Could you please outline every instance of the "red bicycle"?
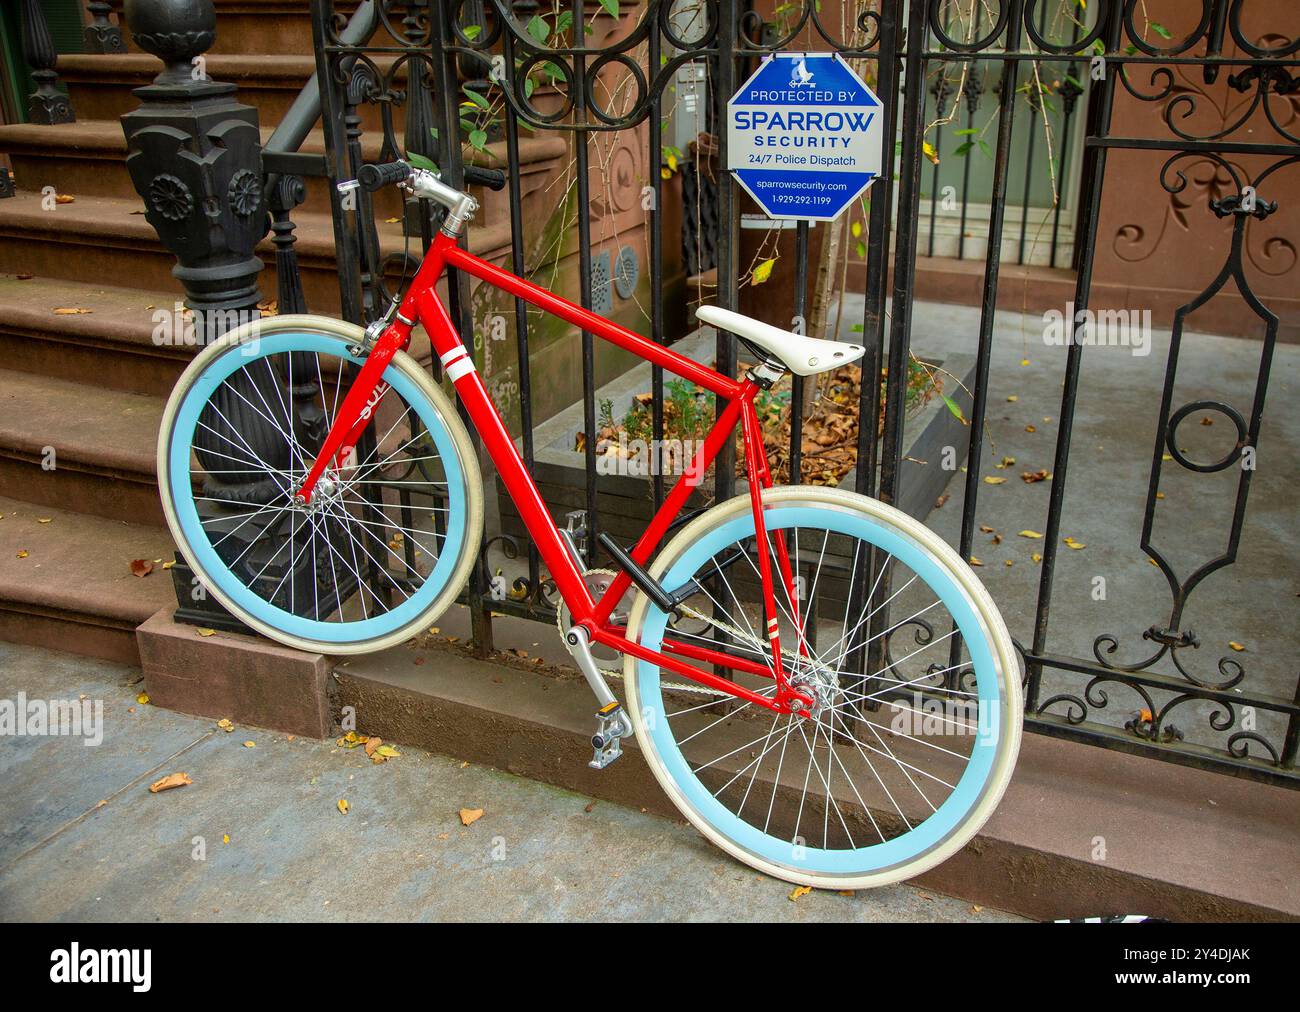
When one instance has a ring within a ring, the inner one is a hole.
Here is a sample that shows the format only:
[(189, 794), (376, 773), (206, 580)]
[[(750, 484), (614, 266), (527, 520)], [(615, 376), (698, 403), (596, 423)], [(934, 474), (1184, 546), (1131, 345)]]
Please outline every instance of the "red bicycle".
[[(620, 754), (621, 739), (635, 732), (643, 756), (672, 801), (705, 836), (741, 861), (791, 882), (843, 889), (886, 884), (925, 871), (964, 846), (991, 813), (1009, 780), (1020, 740), (1020, 679), (1011, 640), (991, 599), (963, 559), (921, 523), (876, 500), (823, 486), (772, 487), (754, 401), (789, 370), (804, 377), (857, 360), (862, 347), (793, 334), (715, 307), (698, 309), (702, 322), (734, 333), (758, 358), (739, 379), (721, 374), (470, 254), (456, 244), (478, 203), (428, 171), (401, 162), (368, 167), (341, 188), (396, 186), (446, 209), (440, 231), (408, 288), (382, 320), (366, 329), (316, 316), (279, 316), (238, 329), (202, 350), (170, 397), (160, 433), (158, 460), (162, 502), (178, 547), (210, 592), (249, 627), (292, 647), (334, 654), (379, 650), (424, 630), (457, 598), (479, 553), (484, 512), (478, 458), (450, 398), (405, 350), (419, 325), (521, 515), (563, 602), (560, 632), (599, 702), (592, 766), (603, 767)], [(435, 287), (452, 266), (687, 379), (727, 406), (639, 540), (627, 547), (600, 536), (616, 570), (588, 570), (574, 534), (555, 525)], [(739, 425), (749, 491), (691, 518), (663, 545), (684, 502)], [(602, 667), (592, 648), (622, 655), (621, 673)], [(625, 705), (607, 685), (615, 673), (623, 678)]]

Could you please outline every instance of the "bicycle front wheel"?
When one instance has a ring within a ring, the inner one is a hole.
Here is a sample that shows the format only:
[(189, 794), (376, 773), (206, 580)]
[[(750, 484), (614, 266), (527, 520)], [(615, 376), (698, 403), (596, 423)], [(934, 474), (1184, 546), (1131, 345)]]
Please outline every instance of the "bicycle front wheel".
[(482, 532), (482, 484), (475, 454), (452, 404), (415, 360), (399, 352), (384, 372), (364, 436), (343, 466), (329, 468), (308, 505), (295, 501), (295, 493), (312, 464), (363, 362), (354, 352), (363, 339), (361, 328), (320, 317), (286, 316), (257, 322), (232, 332), (200, 353), (182, 375), (167, 405), (159, 437), (158, 470), (161, 498), (173, 537), (198, 578), (195, 593), (210, 593), (248, 627), (295, 648), (335, 654), (375, 650), (401, 642), (433, 621), (456, 598), (474, 562)]
[[(776, 579), (782, 666), (793, 686), (813, 700), (806, 715), (776, 713), (758, 704), (705, 693), (655, 664), (626, 658), (628, 707), (643, 753), (658, 781), (685, 816), (713, 843), (762, 872), (796, 883), (844, 890), (884, 885), (917, 875), (946, 859), (968, 842), (996, 806), (1012, 774), (1021, 731), (1021, 686), (1012, 642), (990, 597), (958, 554), (920, 522), (875, 500), (830, 488), (790, 487), (764, 492), (765, 538), (774, 557), (783, 544), (794, 574), (792, 594)], [(773, 662), (757, 562), (755, 525), (748, 495), (721, 504), (686, 526), (661, 552), (652, 572), (669, 591), (695, 588), (676, 622), (640, 594), (629, 615), (628, 636), (657, 651), (710, 647), (770, 670)], [(738, 668), (725, 674), (764, 697), (775, 695), (775, 681)]]

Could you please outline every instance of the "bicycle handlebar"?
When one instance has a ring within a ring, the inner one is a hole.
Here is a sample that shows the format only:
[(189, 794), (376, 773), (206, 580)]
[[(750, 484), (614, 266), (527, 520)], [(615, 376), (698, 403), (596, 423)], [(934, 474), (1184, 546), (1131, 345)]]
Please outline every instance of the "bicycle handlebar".
[(375, 192), (388, 185), (402, 182), (410, 178), (414, 168), (409, 164), (401, 160), (382, 164), (364, 164), (358, 172), (357, 180), (361, 187), (369, 192)]
[[(410, 164), (401, 160), (388, 163), (363, 165), (358, 173), (358, 182), (362, 188), (370, 192), (374, 192), (388, 185), (403, 182), (411, 177), (414, 170)], [(465, 167), (464, 172), (466, 184), (481, 185), (496, 192), (505, 187), (507, 178), (501, 170), (470, 165)]]

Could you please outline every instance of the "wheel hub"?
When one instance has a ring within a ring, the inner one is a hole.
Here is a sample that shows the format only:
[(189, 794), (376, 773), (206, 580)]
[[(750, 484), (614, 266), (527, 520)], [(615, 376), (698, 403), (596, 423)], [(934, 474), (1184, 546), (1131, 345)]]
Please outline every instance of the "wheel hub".
[(327, 505), (341, 502), (346, 486), (337, 470), (327, 468), (318, 479), (309, 502), (299, 491), (294, 496), (294, 505), (310, 513), (318, 511)]

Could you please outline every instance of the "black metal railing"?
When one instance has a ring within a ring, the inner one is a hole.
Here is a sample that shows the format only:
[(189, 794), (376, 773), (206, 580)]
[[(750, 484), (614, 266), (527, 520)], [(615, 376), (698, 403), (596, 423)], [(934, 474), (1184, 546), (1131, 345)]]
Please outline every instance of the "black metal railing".
[[(590, 308), (606, 279), (593, 241), (593, 156), (604, 137), (623, 134), (643, 156), (648, 287), (642, 330), (658, 342), (670, 341), (664, 265), (682, 236), (664, 234), (670, 197), (663, 134), (678, 70), (702, 67), (719, 172), (707, 175), (717, 235), (694, 269), (717, 268), (709, 300), (737, 309), (750, 276), (741, 254), (742, 194), (727, 172), (726, 102), (760, 58), (780, 50), (833, 50), (874, 83), (898, 158), (886, 157), (865, 211), (861, 333), (865, 341), (853, 488), (898, 503), (907, 463), (905, 439), (918, 255), (931, 249), (939, 184), (926, 148), (947, 151), (987, 108), (987, 240), (973, 353), (958, 549), (969, 558), (974, 547), (986, 457), (999, 279), (1008, 242), (1024, 263), (1034, 239), (1026, 214), (1009, 222), (1008, 207), (1032, 204), (1034, 145), (1050, 143), (1057, 198), (1043, 212), (1053, 232), (1048, 264), (1075, 269), (1074, 309), (1092, 305), (1108, 164), (1114, 152), (1156, 152), (1166, 160), (1154, 174), (1125, 181), (1150, 193), (1180, 194), (1191, 162), (1209, 162), (1228, 182), (1206, 205), (1188, 210), (1230, 239), (1218, 276), (1173, 315), (1141, 529), (1133, 548), (1164, 574), (1171, 600), (1145, 618), (1149, 655), (1120, 664), (1118, 635), (1099, 630), (1088, 650), (1053, 650), (1058, 568), (1085, 349), (1078, 318), (1071, 318), (1032, 622), (1022, 644), (1027, 726), (1033, 731), (1294, 787), (1300, 727), (1300, 685), (1260, 684), (1241, 660), (1224, 656), (1209, 677), (1190, 662), (1200, 642), (1187, 620), (1187, 605), (1209, 576), (1234, 562), (1245, 523), (1279, 318), (1257, 295), (1244, 249), (1250, 228), (1276, 212), (1280, 174), (1298, 162), (1294, 102), (1300, 83), (1296, 27), (1248, 0), (1200, 0), (1175, 33), (1149, 20), (1140, 0), (1001, 0), (877, 0), (839, 5), (698, 0), (431, 3), (427, 0), (314, 0), (312, 7), (326, 146), (323, 170), (331, 182), (355, 176), (371, 130), (379, 160), (407, 153), (433, 158), (451, 185), (462, 185), (465, 158), (493, 160), (510, 172), (506, 266), (524, 275), (539, 268), (525, 207), (523, 148), (530, 137), (560, 137), (567, 143), (563, 187), (548, 194), (561, 245), (573, 235), (579, 300)], [(1187, 318), (1232, 283), (1259, 324), (1258, 365), (1249, 406), (1239, 409), (1220, 396), (1180, 401), (1175, 383)], [(1162, 473), (1172, 467), (1188, 474), (1235, 474), (1234, 504), (1224, 550), (1190, 569), (1163, 550), (1152, 530)], [(331, 187), (343, 315), (359, 323), (375, 317), (387, 303), (387, 267), (368, 195), (348, 207)], [(484, 548), (526, 555), (527, 569), (502, 596), (480, 564), (468, 598), (479, 648), (489, 649), (494, 610), (552, 620), (555, 604), (533, 548), (503, 536)], [(591, 334), (572, 335), (582, 372), (584, 488), (590, 546), (603, 523), (596, 455), (598, 369)], [(518, 430), (527, 464), (534, 466), (536, 317), (519, 301), (512, 315)], [(1206, 464), (1186, 456), (1174, 434), (1189, 414), (1204, 410), (1228, 417), (1236, 439), (1224, 459)], [(1180, 86), (1181, 74), (1228, 88), (1240, 99), (1230, 121), (1196, 132), (1199, 91)], [(789, 307), (771, 307), (772, 319), (808, 318), (809, 224), (799, 223), (793, 238), (797, 274)], [(469, 343), (480, 327), (466, 278), (453, 278), (450, 311)], [(1114, 110), (1121, 99), (1157, 112), (1144, 136), (1115, 131)], [(736, 492), (733, 447), (718, 458), (712, 495), (722, 500)], [(665, 433), (665, 379), (657, 369), (650, 380), (654, 433)], [(719, 333), (713, 355), (717, 369), (737, 369), (736, 341)], [(789, 481), (799, 482), (804, 465), (799, 425), (790, 426)], [(424, 208), (404, 222), (407, 234), (428, 244), (435, 225)], [(968, 148), (962, 172), (960, 234), (976, 184)], [(857, 664), (887, 664), (887, 643), (872, 639), (853, 655)], [(890, 586), (871, 562), (850, 593)], [(800, 419), (811, 392), (797, 379), (791, 390), (791, 417)], [(348, 33), (349, 19), (373, 9), (375, 33)], [(1170, 733), (1173, 712), (1204, 724), (1184, 736)], [(276, 187), (272, 215), (287, 215), (294, 188)], [(1073, 164), (1080, 182), (1075, 200), (1058, 199)], [(1073, 257), (1058, 249), (1063, 221), (1070, 226)], [(1137, 703), (1143, 716), (1127, 722), (1116, 713)], [(939, 691), (962, 676), (956, 669), (934, 683)], [(697, 152), (690, 185), (704, 189)], [(657, 476), (649, 493), (657, 506), (665, 490)], [(1053, 124), (1045, 135), (1025, 128), (1042, 120)]]

